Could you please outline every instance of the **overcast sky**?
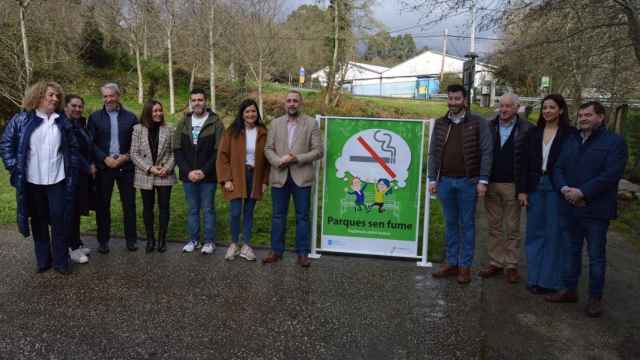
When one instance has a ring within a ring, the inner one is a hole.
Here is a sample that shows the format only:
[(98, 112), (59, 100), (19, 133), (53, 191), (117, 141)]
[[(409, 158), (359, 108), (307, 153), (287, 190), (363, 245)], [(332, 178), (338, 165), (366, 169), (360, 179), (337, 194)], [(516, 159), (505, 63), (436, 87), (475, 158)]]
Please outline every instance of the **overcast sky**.
[[(419, 25), (427, 22), (431, 19), (424, 19), (422, 14), (403, 10), (398, 0), (379, 0), (374, 9), (374, 15), (394, 36), (405, 33), (412, 33), (419, 49), (426, 46), (438, 51), (442, 50), (443, 41), (442, 34), (446, 27), (450, 35), (470, 36), (469, 13), (464, 13), (440, 23), (423, 26)], [(448, 37), (448, 52), (454, 55), (462, 56), (469, 51), (470, 39)], [(495, 45), (496, 41), (476, 39), (476, 51), (482, 55), (491, 51)], [(309, 0), (287, 0), (287, 7), (290, 12), (302, 4), (317, 4), (319, 1)], [(485, 37), (496, 38), (495, 34), (490, 32), (476, 34), (477, 37)], [(325, 8), (328, 1), (323, 1), (321, 6)]]

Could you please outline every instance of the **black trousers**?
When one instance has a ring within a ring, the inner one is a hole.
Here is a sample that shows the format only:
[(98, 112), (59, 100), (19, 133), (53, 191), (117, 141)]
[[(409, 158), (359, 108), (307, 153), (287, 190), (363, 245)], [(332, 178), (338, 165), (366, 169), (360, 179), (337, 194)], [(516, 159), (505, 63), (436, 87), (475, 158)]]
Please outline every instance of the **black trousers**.
[(77, 200), (74, 205), (74, 209), (73, 209), (71, 218), (69, 221), (70, 225), (69, 226), (68, 247), (75, 250), (83, 246), (80, 236), (80, 229), (81, 215), (77, 205)]
[(128, 245), (133, 245), (137, 242), (136, 223), (135, 194), (134, 183), (134, 173), (132, 170), (124, 171), (117, 169), (107, 169), (98, 171), (96, 178), (97, 201), (96, 208), (97, 234), (98, 241), (101, 245), (105, 245), (109, 243), (111, 230), (111, 200), (114, 184), (117, 184), (121, 202), (123, 215), (125, 239)]
[(172, 186), (155, 186), (150, 190), (141, 190), (141, 192), (143, 203), (143, 220), (147, 236), (154, 234), (154, 212), (156, 196), (157, 193), (159, 212), (159, 228), (161, 233), (166, 233), (168, 226), (170, 214), (170, 197), (172, 189)]
[(69, 257), (65, 238), (66, 232), (65, 213), (66, 209), (65, 198), (65, 185), (63, 181), (53, 185), (38, 185), (27, 183), (29, 213), (31, 218), (31, 229), (34, 241), (37, 265), (39, 269), (44, 269), (52, 266), (59, 269), (66, 269), (69, 265)]

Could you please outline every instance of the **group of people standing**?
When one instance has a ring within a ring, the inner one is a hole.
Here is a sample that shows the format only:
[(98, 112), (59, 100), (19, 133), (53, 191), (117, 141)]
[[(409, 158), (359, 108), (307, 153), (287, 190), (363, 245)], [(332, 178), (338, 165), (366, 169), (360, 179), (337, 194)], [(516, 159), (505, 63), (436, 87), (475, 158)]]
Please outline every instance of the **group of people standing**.
[[(136, 189), (140, 190), (143, 206), (143, 219), (146, 236), (146, 252), (166, 252), (172, 187), (181, 179), (187, 204), (187, 240), (182, 252), (189, 253), (201, 246), (201, 254), (214, 253), (216, 239), (214, 199), (217, 185), (221, 185), (226, 200), (230, 202), (231, 243), (224, 258), (231, 261), (238, 256), (253, 262), (256, 257), (250, 245), (255, 204), (272, 184), (272, 250), (262, 263), (274, 263), (282, 258), (289, 200), (293, 197), (296, 215), (296, 249), (299, 266), (309, 267), (309, 229), (310, 191), (314, 180), (313, 161), (322, 157), (323, 149), (318, 125), (314, 119), (302, 114), (303, 97), (298, 91), (290, 91), (286, 96), (285, 115), (274, 120), (270, 132), (265, 128), (255, 100), (243, 100), (231, 126), (226, 129), (216, 113), (207, 107), (207, 95), (203, 89), (193, 89), (189, 96), (190, 110), (174, 128), (165, 122), (162, 104), (154, 99), (145, 103), (139, 119), (121, 104), (119, 86), (113, 82), (100, 87), (104, 107), (84, 119), (84, 100), (78, 95), (65, 95), (61, 85), (51, 81), (40, 81), (28, 89), (23, 100), (22, 109), (6, 125), (0, 144), (0, 154), (17, 194), (17, 219), (20, 232), (25, 236), (33, 235), (38, 274), (53, 268), (60, 274), (70, 274), (70, 262), (87, 263), (90, 249), (84, 246), (80, 237), (80, 218), (91, 210), (96, 212), (98, 253), (110, 253), (111, 219), (111, 201), (113, 189), (117, 184), (122, 209), (126, 247), (129, 251), (137, 251), (136, 210)], [(155, 225), (156, 201), (158, 210), (157, 236)], [(200, 230), (202, 212), (204, 230)]]
[[(269, 130), (265, 128), (255, 100), (243, 100), (231, 126), (226, 129), (216, 113), (207, 107), (207, 95), (201, 88), (190, 91), (190, 110), (174, 129), (165, 122), (162, 104), (153, 100), (146, 103), (139, 119), (121, 105), (119, 85), (111, 83), (100, 87), (104, 107), (83, 119), (84, 100), (76, 95), (64, 95), (62, 87), (54, 82), (38, 82), (26, 92), (22, 110), (8, 122), (0, 143), (0, 153), (17, 195), (17, 220), (21, 234), (34, 236), (38, 273), (52, 268), (63, 274), (70, 273), (70, 261), (86, 263), (89, 250), (80, 241), (80, 216), (96, 211), (98, 252), (108, 254), (111, 229), (111, 196), (117, 183), (123, 212), (126, 246), (131, 252), (137, 250), (135, 188), (141, 191), (147, 252), (166, 251), (171, 191), (178, 179), (174, 170), (177, 165), (186, 197), (188, 238), (182, 250), (189, 254), (199, 246), (203, 232), (201, 254), (213, 254), (216, 240), (214, 196), (219, 183), (230, 206), (231, 241), (224, 258), (257, 259), (250, 246), (254, 207), (271, 185), (272, 208), (271, 251), (262, 263), (273, 263), (282, 259), (290, 198), (295, 205), (297, 264), (307, 268), (310, 264), (309, 218), (311, 187), (314, 180), (313, 162), (323, 156), (320, 128), (314, 119), (301, 113), (303, 97), (298, 91), (287, 92), (284, 116), (274, 119)], [(439, 195), (445, 219), (446, 263), (432, 275), (436, 278), (456, 277), (460, 284), (470, 283), (475, 247), (475, 214), (478, 197), (484, 197), (489, 230), (489, 264), (478, 273), (483, 279), (505, 274), (509, 283), (519, 283), (520, 231), (520, 208), (526, 208), (527, 219), (525, 249), (527, 261), (527, 290), (552, 302), (576, 302), (583, 244), (586, 239), (590, 265), (590, 290), (587, 315), (600, 316), (606, 264), (606, 235), (610, 220), (616, 217), (617, 184), (624, 172), (628, 152), (623, 138), (606, 130), (605, 108), (597, 101), (579, 105), (577, 129), (570, 125), (568, 104), (560, 94), (544, 97), (536, 126), (518, 113), (519, 99), (514, 93), (501, 96), (498, 116), (488, 121), (467, 110), (467, 92), (460, 84), (447, 88), (449, 113), (436, 121), (429, 152), (429, 192)], [(154, 220), (156, 198), (159, 216), (157, 237)], [(201, 212), (205, 229), (200, 232)]]
[(446, 263), (431, 275), (435, 278), (456, 277), (459, 284), (471, 282), (471, 269), (475, 248), (475, 211), (478, 197), (484, 197), (489, 236), (488, 249), (489, 264), (478, 273), (481, 278), (490, 278), (504, 274), (507, 282), (514, 284), (520, 281), (518, 269), (520, 254), (520, 221), (521, 207), (526, 209), (525, 251), (527, 263), (527, 289), (533, 294), (544, 295), (548, 302), (578, 302), (577, 290), (583, 245), (586, 240), (589, 259), (589, 299), (586, 309), (587, 316), (601, 316), (606, 262), (606, 242), (609, 223), (617, 215), (617, 186), (623, 175), (628, 155), (623, 137), (606, 130), (606, 110), (600, 102), (592, 101), (579, 105), (576, 128), (570, 125), (568, 105), (562, 95), (552, 94), (542, 99), (538, 123), (534, 125), (518, 113), (519, 99), (514, 93), (500, 97), (499, 114), (494, 118), (486, 120), (466, 109), (467, 94), (463, 86), (453, 85), (447, 89), (449, 113), (436, 121), (429, 152), (429, 191), (440, 199), (445, 217)]

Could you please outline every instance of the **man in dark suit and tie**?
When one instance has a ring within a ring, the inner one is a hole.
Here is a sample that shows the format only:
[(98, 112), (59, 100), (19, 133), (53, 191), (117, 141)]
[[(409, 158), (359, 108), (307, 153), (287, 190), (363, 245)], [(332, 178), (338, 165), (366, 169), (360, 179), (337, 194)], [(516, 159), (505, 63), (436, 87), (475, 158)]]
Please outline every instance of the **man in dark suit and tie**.
[(134, 179), (134, 168), (129, 155), (133, 128), (138, 122), (134, 114), (124, 109), (120, 101), (120, 90), (117, 84), (111, 83), (102, 85), (101, 90), (104, 105), (102, 109), (90, 114), (87, 127), (94, 141), (94, 153), (97, 168), (96, 185), (98, 196), (96, 210), (98, 249), (100, 253), (105, 254), (109, 252), (109, 244), (111, 225), (111, 215), (110, 206), (114, 183), (117, 183), (124, 217), (124, 228), (127, 247), (128, 251), (137, 251), (137, 245)]

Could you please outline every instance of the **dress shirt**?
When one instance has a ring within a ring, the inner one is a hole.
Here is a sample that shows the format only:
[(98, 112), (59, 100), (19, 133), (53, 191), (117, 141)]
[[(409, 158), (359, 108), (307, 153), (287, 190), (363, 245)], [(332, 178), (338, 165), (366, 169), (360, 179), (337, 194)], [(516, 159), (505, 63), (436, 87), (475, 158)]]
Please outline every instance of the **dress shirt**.
[(61, 181), (65, 178), (64, 159), (60, 151), (61, 139), (61, 133), (55, 122), (59, 116), (56, 112), (49, 115), (37, 111), (36, 115), (44, 121), (33, 132), (30, 138), (30, 147), (28, 156), (27, 179), (29, 183), (37, 185), (52, 185)]
[(515, 117), (513, 117), (509, 122), (505, 124), (504, 122), (500, 121), (499, 122), (499, 126), (500, 144), (501, 148), (507, 142), (511, 134), (515, 124)]
[(110, 120), (110, 128), (111, 130), (109, 151), (110, 155), (120, 154), (119, 133), (118, 121), (118, 117), (119, 111), (117, 110), (112, 112), (108, 112)]
[(295, 134), (295, 131), (297, 126), (297, 122), (295, 119), (294, 121), (288, 120), (287, 126), (288, 132), (288, 145), (290, 150), (293, 146)]
[(463, 110), (458, 114), (457, 115), (452, 113), (453, 112), (449, 112), (448, 115), (449, 120), (453, 122), (455, 124), (459, 124), (464, 118), (466, 114), (466, 111)]

